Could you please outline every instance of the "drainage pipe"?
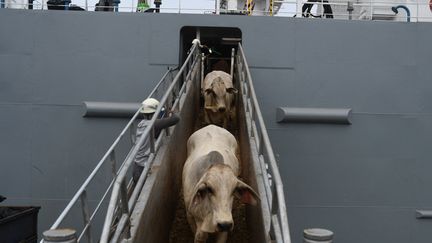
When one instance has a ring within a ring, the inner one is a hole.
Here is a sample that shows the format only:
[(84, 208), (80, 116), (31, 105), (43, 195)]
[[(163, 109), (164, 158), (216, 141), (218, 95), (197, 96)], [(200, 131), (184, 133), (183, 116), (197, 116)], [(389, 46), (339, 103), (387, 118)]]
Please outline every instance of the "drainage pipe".
[(403, 5), (399, 5), (395, 7), (393, 7), (391, 8), (394, 13), (397, 14), (398, 14), (398, 9), (401, 8), (405, 10), (407, 14), (407, 22), (410, 22), (410, 12), (409, 8)]
[(287, 123), (291, 122), (302, 123), (300, 122), (309, 123), (323, 123), (346, 124), (352, 124), (349, 118), (351, 111), (350, 107), (346, 109), (332, 108), (305, 108), (283, 107), (278, 107), (276, 110), (276, 121), (279, 123)]

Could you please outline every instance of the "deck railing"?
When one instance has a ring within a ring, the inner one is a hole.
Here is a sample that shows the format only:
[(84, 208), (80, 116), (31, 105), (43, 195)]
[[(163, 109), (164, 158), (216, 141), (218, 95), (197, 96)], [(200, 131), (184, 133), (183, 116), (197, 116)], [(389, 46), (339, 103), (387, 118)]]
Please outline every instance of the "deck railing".
[[(256, 8), (252, 10), (252, 15), (262, 15), (282, 17), (296, 17), (300, 18), (305, 17), (305, 13), (301, 13), (303, 4), (312, 4), (316, 6), (313, 11), (313, 15), (324, 19), (325, 15), (323, 6), (327, 5), (333, 7), (333, 12), (332, 16), (337, 19), (366, 20), (381, 20), (406, 21), (409, 13), (411, 22), (428, 22), (432, 21), (432, 5), (426, 0), (410, 0), (394, 0), (390, 1), (380, 0), (330, 0), (327, 2), (323, 0), (312, 3), (307, 2), (307, 0), (272, 0), (268, 7), (261, 9)], [(186, 1), (178, 0), (178, 4), (169, 6), (162, 5), (160, 8), (160, 13), (177, 13), (200, 14), (230, 14), (234, 13), (247, 15), (247, 9), (228, 10), (217, 8), (218, 7), (210, 2), (205, 8), (196, 8)], [(31, 4), (22, 2), (22, 3), (14, 1), (11, 3), (5, 2), (2, 6), (6, 8), (45, 10), (49, 8), (45, 0), (36, 0)], [(137, 12), (137, 1), (133, 0), (121, 0), (120, 5), (103, 7), (108, 10), (114, 12), (134, 12), (138, 14), (145, 14), (141, 12)], [(72, 6), (79, 7), (86, 11), (95, 11), (95, 6), (87, 1), (79, 0), (73, 0), (71, 5), (55, 5), (58, 7), (71, 8)], [(395, 11), (391, 10), (399, 6), (404, 6), (409, 12), (401, 10)]]

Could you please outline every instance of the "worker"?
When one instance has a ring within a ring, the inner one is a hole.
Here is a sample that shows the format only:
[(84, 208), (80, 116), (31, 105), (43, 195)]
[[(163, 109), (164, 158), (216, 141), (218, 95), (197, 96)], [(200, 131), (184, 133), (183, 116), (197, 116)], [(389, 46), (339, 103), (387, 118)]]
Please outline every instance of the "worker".
[(146, 12), (150, 7), (148, 3), (144, 1), (145, 2), (139, 2), (137, 8), (137, 12)]
[[(333, 18), (333, 13), (331, 5), (329, 4), (328, 3), (328, 0), (308, 0), (302, 7), (302, 16), (307, 18), (311, 16), (313, 17), (320, 18), (323, 16), (319, 15), (316, 16), (311, 13), (314, 3), (315, 2), (321, 2), (324, 12), (323, 12), (325, 17), (328, 18)], [(327, 4), (322, 4), (323, 3), (327, 3)]]
[[(142, 102), (142, 106), (140, 109), (140, 113), (143, 114), (144, 118), (137, 126), (136, 140), (137, 142), (145, 130), (150, 124), (150, 122), (156, 110), (159, 105), (159, 101), (153, 98), (148, 98)], [(141, 146), (137, 154), (134, 159), (133, 168), (133, 180), (136, 184), (144, 168), (147, 164), (150, 154), (150, 143), (149, 139), (146, 139)], [(162, 130), (178, 123), (180, 119), (178, 115), (170, 111), (168, 117), (156, 119), (154, 124), (155, 140), (159, 135)]]
[(197, 44), (198, 46), (205, 55), (206, 56), (210, 56), (208, 55), (212, 54), (213, 49), (206, 46), (207, 45), (202, 45), (199, 39), (195, 39), (192, 41), (192, 45)]

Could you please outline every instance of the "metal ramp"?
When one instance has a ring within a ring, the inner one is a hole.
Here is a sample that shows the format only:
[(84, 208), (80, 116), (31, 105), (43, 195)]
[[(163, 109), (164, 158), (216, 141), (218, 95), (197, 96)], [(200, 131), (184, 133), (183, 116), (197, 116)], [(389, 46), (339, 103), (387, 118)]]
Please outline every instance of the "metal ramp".
[[(160, 105), (157, 109), (150, 123), (139, 140), (135, 141), (136, 125), (139, 119), (139, 111), (137, 111), (76, 193), (50, 229), (56, 229), (65, 227), (77, 229), (77, 242), (168, 242), (166, 228), (172, 221), (173, 209), (179, 200), (182, 165), (186, 157), (186, 141), (192, 132), (199, 113), (200, 95), (200, 83), (204, 76), (203, 59), (199, 46), (193, 44), (184, 63), (181, 68), (168, 70), (149, 96), (160, 100)], [(252, 187), (256, 189), (261, 198), (260, 205), (248, 207), (246, 216), (254, 242), (266, 242), (291, 243), (282, 182), (254, 89), (250, 73), (242, 46), (238, 44), (236, 56), (233, 48), (231, 63), (231, 71), (235, 83), (239, 91), (237, 102), (239, 140), (242, 160), (247, 162), (242, 171), (242, 175)], [(88, 198), (88, 190), (95, 181), (95, 175), (108, 167), (112, 172), (111, 179), (91, 213)], [(137, 183), (133, 185), (131, 178), (132, 164), (140, 146), (148, 138), (151, 146), (151, 154), (149, 161)], [(181, 121), (176, 126), (166, 129), (154, 140), (154, 122), (162, 111), (162, 107), (180, 112)], [(82, 226), (68, 225), (65, 220), (73, 214), (72, 207), (79, 207), (84, 224)], [(126, 148), (127, 152), (120, 160), (118, 151)], [(103, 227), (99, 224), (103, 221)]]

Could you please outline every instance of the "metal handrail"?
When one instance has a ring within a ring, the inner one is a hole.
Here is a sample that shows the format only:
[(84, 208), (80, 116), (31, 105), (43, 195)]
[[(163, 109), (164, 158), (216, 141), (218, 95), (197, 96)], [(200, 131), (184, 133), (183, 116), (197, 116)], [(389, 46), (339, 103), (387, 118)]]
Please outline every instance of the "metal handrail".
[[(284, 17), (291, 17), (295, 15), (298, 17), (302, 17), (301, 8), (302, 5), (308, 3), (307, 0), (276, 0), (272, 3), (280, 6), (283, 4), (292, 6), (291, 10), (287, 11), (279, 7), (276, 12), (269, 10), (271, 9), (261, 10), (255, 9), (252, 13), (260, 15)], [(432, 21), (432, 15), (418, 12), (420, 8), (428, 8), (429, 2), (425, 1), (426, 2), (415, 1), (417, 2), (404, 2), (403, 5), (411, 7), (412, 14), (411, 19), (420, 22)], [(215, 9), (209, 8), (187, 8), (179, 6), (178, 8), (167, 7), (160, 7), (160, 13), (177, 13), (200, 14), (215, 14)], [(376, 0), (373, 1), (367, 1), (363, 3), (353, 2), (352, 5), (355, 8), (360, 7), (371, 9), (381, 9), (385, 7), (391, 13), (391, 7), (396, 6), (401, 4), (401, 2), (396, 0), (392, 2)], [(43, 2), (33, 2), (33, 4), (25, 3), (13, 3), (11, 7), (4, 3), (6, 8), (15, 8), (28, 9), (31, 4), (34, 10), (45, 10), (48, 6)], [(134, 6), (105, 6), (103, 8), (115, 10), (119, 12), (130, 12), (140, 14), (144, 14), (141, 12), (137, 12), (137, 6), (133, 5)], [(349, 0), (334, 0), (328, 3), (323, 1), (309, 3), (320, 6), (324, 5), (337, 6), (347, 6)], [(358, 14), (353, 13), (351, 14), (347, 13), (333, 13), (334, 18), (355, 17), (360, 17), (364, 15)], [(80, 7), (88, 11), (93, 11), (96, 7), (87, 5), (89, 4), (82, 5), (74, 5), (74, 6)], [(230, 12), (230, 10), (219, 9), (218, 13), (223, 13)], [(61, 7), (66, 7), (69, 5), (55, 5)], [(370, 20), (368, 19), (358, 19), (361, 20)], [(236, 10), (240, 12), (244, 10)]]
[[(70, 213), (72, 207), (76, 205), (78, 200), (80, 199), (82, 207), (82, 211), (84, 222), (84, 226), (82, 232), (79, 234), (78, 243), (85, 233), (87, 236), (88, 242), (92, 242), (91, 227), (92, 222), (94, 218), (99, 211), (103, 202), (114, 184), (117, 174), (124, 168), (124, 163), (119, 167), (118, 171), (115, 171), (115, 150), (119, 145), (120, 141), (124, 138), (126, 134), (130, 131), (131, 138), (130, 136), (132, 146), (134, 146), (135, 128), (134, 124), (139, 114), (139, 111), (137, 111), (121, 132), (90, 174), (74, 195), (70, 201), (50, 228), (51, 229), (57, 229), (60, 225)], [(113, 177), (111, 182), (101, 198), (98, 202), (98, 204), (91, 214), (89, 212), (87, 194), (87, 190), (91, 184), (95, 176), (108, 161), (110, 161), (113, 168)], [(168, 75), (173, 73), (172, 72), (176, 69), (170, 68), (163, 76), (156, 86), (150, 93), (148, 97), (153, 97), (158, 90), (167, 82)], [(130, 153), (125, 157), (130, 157)], [(43, 238), (40, 242), (44, 242)]]
[[(302, 5), (307, 4), (311, 4), (316, 5), (321, 7), (326, 5), (330, 6), (347, 7), (346, 13), (336, 12), (331, 13), (335, 18), (354, 17), (359, 17), (358, 21), (359, 20), (372, 20), (373, 15), (373, 11), (377, 10), (381, 11), (386, 10), (388, 11), (388, 16), (398, 17), (393, 13), (391, 8), (402, 4), (403, 5), (411, 8), (411, 11), (415, 13), (411, 17), (418, 22), (424, 22), (432, 20), (432, 15), (430, 14), (420, 13), (421, 8), (429, 8), (428, 5), (430, 5), (427, 1), (423, 2), (418, 1), (412, 2), (390, 1), (376, 0), (372, 1), (370, 0), (361, 2), (346, 0), (331, 0), (327, 2), (323, 1), (311, 2), (306, 1), (308, 0), (276, 0), (273, 2), (280, 4), (285, 4), (291, 7), (291, 11), (287, 11), (279, 10), (279, 16), (289, 14), (293, 14), (298, 17), (302, 17)], [(360, 8), (361, 11), (368, 11), (370, 12), (366, 15), (370, 18), (360, 18), (365, 17), (364, 13), (360, 14), (356, 14), (348, 11), (348, 3), (355, 9)], [(318, 10), (317, 13), (323, 15), (325, 12), (318, 13)], [(322, 8), (321, 11), (325, 11)]]
[(290, 243), (291, 241), (289, 231), (288, 219), (286, 209), (283, 186), (277, 163), (274, 154), (267, 131), (254, 88), (253, 83), (246, 58), (241, 43), (238, 44), (237, 63), (237, 70), (239, 77), (240, 86), (246, 113), (250, 126), (248, 129), (250, 136), (254, 138), (260, 161), (262, 172), (264, 176), (264, 184), (266, 192), (266, 197), (268, 201), (269, 212), (271, 212), (270, 229), (275, 236), (274, 237), (277, 243)]
[[(174, 104), (179, 104), (179, 100), (188, 82), (187, 78), (194, 65), (201, 64), (197, 61), (201, 58), (200, 50), (197, 45), (193, 45), (187, 58), (172, 82), (161, 99), (160, 103), (148, 125), (135, 145), (130, 152), (130, 156), (127, 156), (124, 162), (124, 166), (120, 170), (116, 178), (107, 211), (100, 241), (101, 243), (105, 243), (109, 241), (111, 225), (116, 217), (115, 212), (116, 208), (121, 208), (122, 214), (122, 223), (118, 225), (119, 229), (116, 234), (126, 228), (126, 236), (130, 236), (130, 215), (136, 200), (136, 198), (132, 199), (131, 204), (127, 203), (125, 186), (127, 173), (131, 166), (134, 158), (138, 152), (140, 147), (146, 139), (149, 139), (151, 150), (151, 156), (146, 167), (142, 173), (139, 182), (145, 177), (147, 176), (157, 150), (154, 139), (154, 124), (161, 111), (163, 106), (171, 106), (171, 104), (167, 104), (168, 99), (177, 84), (179, 86), (181, 79), (183, 82), (182, 88), (178, 90), (179, 94)], [(139, 190), (136, 187), (135, 190)]]

